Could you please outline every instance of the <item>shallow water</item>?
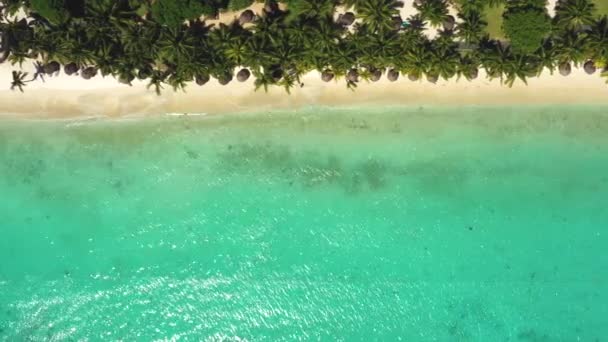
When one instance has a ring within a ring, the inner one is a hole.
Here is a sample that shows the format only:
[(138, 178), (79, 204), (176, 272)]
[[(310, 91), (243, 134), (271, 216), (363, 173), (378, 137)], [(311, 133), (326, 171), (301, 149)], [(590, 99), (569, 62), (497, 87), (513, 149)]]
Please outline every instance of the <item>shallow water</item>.
[(608, 293), (608, 107), (559, 107), (467, 107), (352, 109), (312, 108), (295, 113), (273, 113), (205, 118), (168, 118), (96, 122), (0, 122), (0, 341), (204, 339), (293, 340), (518, 341), (605, 341), (608, 334)]

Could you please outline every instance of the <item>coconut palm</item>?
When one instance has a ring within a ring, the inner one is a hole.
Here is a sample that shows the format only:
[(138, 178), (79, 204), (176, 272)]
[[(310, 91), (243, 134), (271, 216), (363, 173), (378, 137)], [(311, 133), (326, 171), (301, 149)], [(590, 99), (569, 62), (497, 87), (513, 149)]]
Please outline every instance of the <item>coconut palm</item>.
[(561, 34), (554, 38), (554, 57), (557, 59), (558, 63), (568, 63), (573, 62), (576, 66), (585, 59), (586, 37), (571, 29), (567, 29)]
[(594, 22), (595, 6), (592, 0), (559, 0), (555, 8), (555, 13), (554, 22), (556, 26), (565, 29), (569, 29), (578, 30), (585, 25), (590, 25)]
[(12, 77), (11, 90), (14, 90), (15, 88), (19, 89), (20, 92), (23, 92), (23, 87), (26, 86), (26, 83), (32, 81), (26, 81), (25, 79), (29, 73), (25, 72), (17, 71), (12, 71)]
[(419, 4), (414, 2), (414, 7), (418, 10), (420, 14), (422, 19), (429, 22), (432, 26), (436, 27), (441, 26), (448, 16), (447, 3), (443, 0), (426, 0)]
[(160, 95), (163, 88), (162, 85), (165, 79), (165, 77), (164, 73), (159, 70), (154, 70), (151, 75), (149, 80), (149, 84), (147, 86), (148, 89), (152, 87), (154, 87), (155, 91), (157, 95)]
[(461, 21), (456, 27), (456, 36), (461, 39), (465, 42), (475, 44), (479, 43), (485, 34), (485, 29), (487, 26), (487, 22), (483, 20), (482, 16), (479, 12), (470, 11), (458, 13), (458, 16)]
[(587, 34), (586, 49), (588, 54), (592, 59), (600, 61), (604, 61), (604, 63), (608, 63), (608, 16), (604, 15), (600, 19), (593, 23)]
[(369, 28), (370, 31), (375, 32), (383, 32), (393, 30), (394, 26), (392, 20), (393, 17), (399, 15), (399, 8), (403, 7), (403, 3), (401, 1), (393, 0), (368, 0), (359, 2), (355, 5), (356, 11), (358, 15)]
[(334, 12), (335, 6), (335, 0), (299, 0), (297, 1), (291, 1), (289, 8), (289, 13), (287, 19), (289, 21), (299, 18), (306, 20), (306, 19), (321, 18), (327, 18), (332, 17)]
[(527, 77), (531, 77), (535, 75), (537, 70), (534, 64), (527, 55), (512, 55), (508, 62), (503, 70), (505, 76), (503, 82), (506, 86), (510, 87), (514, 84), (515, 80), (519, 79), (527, 85)]

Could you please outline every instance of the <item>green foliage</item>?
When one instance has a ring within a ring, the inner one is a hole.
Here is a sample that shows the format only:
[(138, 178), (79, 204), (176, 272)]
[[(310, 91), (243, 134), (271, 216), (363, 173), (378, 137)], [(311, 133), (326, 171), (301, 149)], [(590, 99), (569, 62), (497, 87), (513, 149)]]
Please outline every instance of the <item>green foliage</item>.
[(509, 38), (515, 52), (524, 53), (532, 53), (539, 48), (544, 38), (548, 36), (551, 30), (551, 25), (550, 18), (545, 10), (535, 9), (537, 8), (527, 9), (516, 8), (507, 10), (504, 15), (503, 30), (507, 38)]
[(69, 14), (66, 8), (65, 0), (30, 0), (30, 4), (32, 9), (39, 14), (44, 17), (53, 24), (58, 25), (66, 22), (69, 18)]
[[(246, 28), (236, 25), (217, 25), (212, 27), (194, 19), (234, 6), (247, 6), (250, 1), (234, 4), (226, 0), (88, 0), (79, 15), (72, 5), (79, 0), (32, 0), (20, 3), (31, 18), (0, 21), (4, 44), (1, 57), (13, 64), (26, 62), (30, 59), (50, 60), (79, 68), (81, 77), (90, 78), (96, 74), (111, 75), (121, 82), (128, 84), (136, 78), (149, 82), (150, 88), (159, 92), (163, 89), (182, 89), (191, 81), (203, 86), (212, 76), (223, 84), (231, 81), (237, 68), (246, 67), (255, 79), (255, 87), (262, 90), (275, 85), (289, 90), (300, 83), (300, 77), (309, 71), (317, 70), (337, 80), (346, 76), (347, 87), (356, 87), (358, 79), (367, 80), (381, 70), (397, 70), (409, 79), (435, 82), (440, 78), (463, 77), (469, 79), (477, 77), (479, 68), (484, 68), (489, 78), (496, 78), (508, 86), (563, 63), (576, 64), (592, 60), (599, 69), (608, 65), (608, 17), (589, 19), (586, 0), (562, 0), (561, 6), (574, 3), (575, 11), (560, 9), (561, 28), (551, 32), (550, 21), (540, 0), (511, 0), (506, 5), (504, 29), (513, 44), (507, 44), (487, 35), (488, 24), (496, 24), (496, 18), (486, 15), (490, 0), (473, 0), (457, 3), (459, 20), (455, 31), (441, 30), (432, 40), (425, 35), (420, 13), (407, 19), (410, 24), (407, 28), (396, 27), (394, 19), (402, 2), (395, 0), (289, 0), (288, 11), (258, 12), (259, 20)], [(428, 21), (439, 23), (446, 13), (444, 0), (428, 0), (421, 10)], [(358, 22), (347, 29), (333, 21), (336, 5), (352, 6)], [(22, 73), (15, 73), (12, 85), (15, 90), (36, 79), (37, 72), (31, 80)], [(46, 25), (39, 15), (56, 22), (61, 21), (61, 25)], [(499, 5), (496, 16), (501, 16), (504, 5)], [(66, 18), (56, 18), (58, 10)]]
[(160, 24), (172, 27), (180, 26), (184, 21), (198, 18), (202, 15), (212, 15), (215, 13), (215, 9), (211, 6), (198, 0), (155, 0), (151, 8), (152, 17)]
[(447, 5), (444, 0), (425, 0), (419, 5), (414, 3), (414, 7), (419, 11), (421, 16), (423, 20), (428, 20), (432, 26), (436, 27), (441, 25), (444, 19), (448, 16), (448, 12)]
[(555, 9), (556, 11), (554, 22), (560, 29), (579, 29), (584, 25), (591, 25), (593, 22), (596, 9), (594, 3), (590, 0), (561, 0), (557, 5)]
[(228, 5), (228, 10), (232, 11), (236, 11), (244, 9), (250, 6), (254, 3), (255, 0), (230, 0), (229, 4)]

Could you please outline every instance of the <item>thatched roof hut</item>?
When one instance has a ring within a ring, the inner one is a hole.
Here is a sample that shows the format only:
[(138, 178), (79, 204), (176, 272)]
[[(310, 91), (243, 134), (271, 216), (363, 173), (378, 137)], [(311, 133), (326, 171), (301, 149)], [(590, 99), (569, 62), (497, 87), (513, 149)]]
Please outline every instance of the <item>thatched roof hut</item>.
[(357, 69), (350, 69), (347, 73), (346, 75), (346, 79), (350, 82), (358, 82), (359, 80), (359, 73)]
[(370, 73), (369, 81), (375, 82), (379, 81), (382, 75), (382, 70), (378, 69), (372, 69)]
[(251, 73), (248, 69), (244, 68), (245, 69), (241, 69), (237, 74), (236, 77), (239, 82), (244, 82), (248, 80), (251, 74)]
[(454, 29), (455, 25), (455, 19), (452, 15), (448, 15), (443, 21), (442, 23), (443, 29), (447, 31), (451, 31)]
[(402, 20), (401, 16), (395, 16), (391, 18), (391, 19), (393, 27), (393, 30), (397, 31), (401, 29), (403, 24), (403, 18)]
[(218, 78), (218, 83), (221, 85), (225, 85), (229, 84), (232, 80), (233, 78), (232, 74), (227, 74)]
[(426, 77), (427, 81), (434, 84), (438, 81), (438, 75), (434, 74), (427, 74)]
[(324, 70), (321, 75), (321, 79), (325, 82), (329, 82), (334, 79), (335, 76), (333, 72), (329, 70)]
[(478, 76), (478, 68), (471, 68), (471, 69), (467, 71), (467, 75), (466, 75), (469, 80), (472, 80), (477, 78)]
[(248, 9), (248, 10), (243, 11), (240, 15), (238, 21), (241, 26), (248, 24), (253, 22), (255, 18), (255, 13), (251, 10)]
[(558, 67), (559, 71), (559, 73), (563, 76), (568, 76), (571, 72), (571, 67), (570, 63), (566, 62), (562, 63), (560, 63)]
[(197, 85), (202, 86), (206, 84), (210, 79), (210, 76), (207, 74), (200, 74), (195, 76), (195, 81)]
[(56, 61), (51, 61), (47, 63), (43, 66), (43, 68), (44, 72), (48, 75), (51, 75), (60, 71), (61, 67), (61, 65)]
[(349, 26), (353, 24), (356, 18), (353, 12), (346, 12), (346, 13), (339, 15), (337, 22), (340, 25), (345, 26)]
[(97, 74), (97, 69), (94, 67), (88, 67), (84, 69), (83, 69), (81, 73), (82, 78), (87, 79), (87, 80), (92, 78), (96, 76)]
[(398, 71), (395, 69), (390, 69), (387, 73), (387, 79), (392, 82), (394, 82), (398, 80), (399, 78), (399, 71)]
[(583, 67), (586, 73), (590, 75), (595, 73), (596, 71), (595, 61), (589, 60), (585, 62)]
[(419, 76), (415, 74), (411, 73), (408, 74), (408, 79), (411, 81), (417, 81), (419, 80)]
[(79, 67), (76, 63), (72, 62), (67, 64), (64, 67), (64, 73), (67, 75), (72, 75), (78, 72), (79, 68)]
[(277, 2), (273, 0), (269, 0), (268, 2), (267, 0), (264, 6), (264, 11), (266, 14), (270, 14), (270, 15), (278, 13), (280, 10), (279, 6)]
[(127, 74), (119, 75), (118, 80), (120, 83), (132, 86), (131, 82), (135, 79), (135, 76), (130, 73)]

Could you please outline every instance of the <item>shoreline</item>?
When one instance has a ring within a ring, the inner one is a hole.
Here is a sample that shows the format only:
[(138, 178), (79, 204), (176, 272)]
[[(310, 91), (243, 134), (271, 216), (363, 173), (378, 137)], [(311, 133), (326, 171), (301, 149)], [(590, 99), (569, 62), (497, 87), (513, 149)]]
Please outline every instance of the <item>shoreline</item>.
[(0, 70), (0, 84), (7, 84), (6, 88), (0, 91), (0, 117), (41, 119), (84, 118), (115, 118), (156, 116), (173, 113), (218, 115), (222, 114), (284, 110), (296, 110), (312, 106), (358, 106), (477, 105), (575, 104), (608, 105), (608, 86), (598, 74), (588, 75), (580, 68), (573, 69), (571, 75), (564, 77), (555, 72), (551, 76), (547, 70), (542, 76), (528, 79), (528, 86), (519, 80), (510, 88), (500, 84), (500, 80), (487, 80), (483, 69), (476, 80), (439, 80), (436, 85), (423, 80), (413, 82), (402, 76), (395, 82), (388, 81), (386, 77), (375, 83), (361, 82), (354, 91), (347, 89), (343, 80), (324, 83), (317, 72), (308, 73), (302, 80), (304, 87), (295, 87), (289, 95), (281, 88), (270, 88), (267, 94), (262, 89), (255, 91), (252, 79), (243, 83), (233, 82), (223, 87), (213, 80), (201, 87), (189, 83), (185, 93), (167, 89), (159, 96), (152, 90), (147, 90), (145, 81), (135, 81), (132, 86), (118, 84), (114, 78), (98, 76), (88, 81), (76, 76), (61, 75), (47, 78), (45, 83), (37, 81), (27, 86), (24, 93), (9, 90), (11, 65), (1, 65)]

